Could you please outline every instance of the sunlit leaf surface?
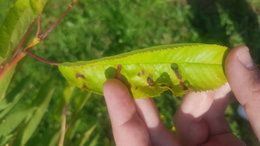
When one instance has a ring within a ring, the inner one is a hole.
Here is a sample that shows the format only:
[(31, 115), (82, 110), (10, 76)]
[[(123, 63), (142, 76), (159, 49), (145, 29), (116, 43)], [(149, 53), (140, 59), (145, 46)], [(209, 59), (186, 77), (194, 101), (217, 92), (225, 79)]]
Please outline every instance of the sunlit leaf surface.
[(80, 88), (87, 89), (99, 94), (102, 94), (102, 86), (107, 79), (116, 78), (124, 82), (130, 89), (135, 98), (146, 97), (152, 97), (160, 95), (164, 91), (168, 90), (172, 91), (174, 95), (182, 95), (190, 91), (200, 91), (211, 90), (219, 87), (225, 83), (226, 79), (223, 70), (223, 61), (228, 50), (227, 47), (217, 45), (199, 44), (176, 44), (174, 45), (169, 45), (153, 47), (109, 57), (107, 57), (91, 61), (85, 61), (69, 63), (64, 63), (59, 65), (59, 69), (65, 78), (72, 84)]

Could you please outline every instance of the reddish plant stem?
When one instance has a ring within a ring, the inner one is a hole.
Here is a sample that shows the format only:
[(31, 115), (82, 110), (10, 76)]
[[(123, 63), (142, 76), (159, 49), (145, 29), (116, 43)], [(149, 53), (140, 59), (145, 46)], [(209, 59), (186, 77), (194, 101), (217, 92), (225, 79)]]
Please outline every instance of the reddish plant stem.
[(41, 31), (41, 22), (40, 24), (41, 17), (41, 13), (37, 18), (37, 29), (36, 36), (34, 37), (38, 37)]
[(34, 23), (35, 25), (36, 19), (34, 19), (26, 31), (22, 38), (18, 44), (18, 45), (15, 50), (15, 52), (13, 56), (14, 59), (15, 55), (16, 57), (19, 52), (25, 41), (28, 37), (32, 28), (33, 28)]
[(26, 54), (40, 61), (53, 66), (57, 66), (60, 64), (56, 62), (52, 62), (44, 59), (34, 54), (29, 51), (24, 51)]
[(53, 31), (53, 30), (61, 21), (69, 12), (72, 8), (77, 2), (77, 0), (74, 0), (72, 3), (71, 2), (67, 8), (57, 20), (51, 25), (47, 31), (39, 35), (38, 34), (38, 38), (43, 39), (47, 37), (49, 33)]
[(24, 57), (24, 54), (22, 53), (19, 54), (21, 48), (25, 41), (29, 35), (30, 32), (32, 28), (35, 23), (35, 19), (34, 19), (26, 31), (22, 38), (19, 42), (16, 48), (13, 56), (10, 60), (10, 61), (7, 62), (3, 62), (0, 66), (0, 79), (2, 79), (2, 78), (12, 67)]
[(7, 73), (19, 62), (22, 58), (26, 56), (26, 54), (22, 52), (18, 54), (8, 63), (7, 62), (1, 70), (0, 68), (0, 79), (2, 79), (6, 74)]
[(14, 68), (17, 63), (28, 54), (29, 55), (41, 61), (51, 65), (58, 65), (58, 63), (48, 61), (37, 56), (32, 54), (32, 53), (27, 51), (28, 49), (33, 47), (36, 45), (42, 40), (48, 36), (48, 35), (60, 22), (67, 14), (71, 9), (77, 2), (79, 0), (73, 0), (73, 1), (57, 20), (51, 25), (47, 31), (42, 34), (40, 34), (40, 14), (37, 19), (38, 23), (37, 31), (36, 34), (36, 38), (23, 49), (23, 51), (21, 50), (20, 49), (24, 43), (28, 36), (32, 28), (35, 23), (35, 20), (33, 20), (33, 21), (20, 41), (13, 56), (9, 62), (5, 62), (1, 64), (0, 65), (0, 80), (13, 68)]

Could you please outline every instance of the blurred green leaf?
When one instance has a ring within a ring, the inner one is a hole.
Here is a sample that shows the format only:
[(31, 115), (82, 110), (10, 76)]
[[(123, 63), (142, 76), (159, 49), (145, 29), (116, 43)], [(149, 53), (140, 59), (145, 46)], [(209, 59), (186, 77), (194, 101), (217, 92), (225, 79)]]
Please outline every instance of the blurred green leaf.
[(0, 144), (1, 146), (6, 145), (6, 144), (9, 140), (15, 136), (14, 134), (9, 134), (11, 135), (7, 135), (4, 137), (0, 138)]
[(96, 135), (92, 140), (91, 138), (91, 142), (87, 145), (90, 146), (97, 146), (99, 138), (100, 138), (100, 135)]
[[(11, 109), (22, 96), (25, 91), (25, 87), (26, 89), (28, 82), (31, 80), (26, 77), (25, 78), (21, 80), (21, 81), (17, 83), (15, 88), (14, 88), (10, 91), (9, 91), (7, 96), (4, 98), (0, 99), (0, 115), (3, 115), (4, 114), (2, 113), (7, 111), (6, 107), (7, 108)], [(0, 116), (1, 119), (2, 116)], [(4, 110), (3, 112), (1, 111)]]
[[(0, 10), (1, 14), (0, 15), (0, 64), (1, 64), (9, 58), (10, 58), (12, 52), (14, 52), (15, 48), (28, 28), (32, 21), (36, 16), (40, 14), (47, 0), (15, 0), (17, 1), (12, 0), (8, 1), (4, 0), (0, 0), (0, 8), (4, 8)], [(7, 74), (7, 75), (0, 79), (0, 99), (4, 97), (5, 96), (5, 92), (7, 89), (14, 72), (15, 68), (14, 66)]]
[(33, 103), (33, 105), (37, 107), (34, 112), (33, 112), (29, 122), (28, 122), (24, 128), (23, 132), (20, 134), (18, 139), (16, 142), (17, 145), (22, 145), (26, 144), (26, 143), (32, 135), (40, 123), (46, 111), (50, 101), (52, 97), (55, 90), (49, 80), (47, 83), (43, 85), (36, 99), (38, 100)]
[[(50, 140), (49, 138), (47, 142), (49, 143), (48, 146), (57, 146), (57, 142), (59, 138), (60, 134), (59, 130), (58, 132), (54, 133), (51, 135), (50, 136)], [(43, 144), (43, 146), (44, 146), (44, 145)]]
[[(19, 101), (24, 95), (25, 91), (20, 91), (22, 92), (18, 92), (17, 95), (14, 96), (14, 100), (13, 101), (9, 103), (4, 106), (3, 107), (2, 111), (0, 113), (0, 119), (4, 117), (12, 108), (13, 110), (13, 107), (18, 103), (16, 102), (20, 102)], [(2, 103), (6, 102), (4, 101), (2, 102), (0, 103)]]
[(85, 132), (80, 142), (79, 146), (83, 146), (88, 142), (91, 135), (94, 131), (96, 129), (96, 125), (93, 125), (92, 127)]
[(66, 134), (67, 139), (72, 140), (74, 138), (78, 128), (80, 124), (81, 120), (78, 118), (67, 131)]
[(15, 71), (14, 67), (7, 75), (0, 79), (0, 100), (5, 97), (6, 90), (7, 90), (10, 83), (13, 75), (14, 73), (14, 69)]
[(16, 0), (7, 0), (9, 1), (4, 0), (0, 0), (0, 25), (1, 25), (3, 21), (6, 16), (8, 11), (14, 3)]
[[(12, 4), (11, 5), (9, 1), (6, 1), (2, 0), (0, 4), (3, 5), (10, 6), (5, 8), (5, 10), (7, 14), (6, 15), (2, 14), (2, 16), (1, 16), (3, 20), (0, 24), (2, 24), (0, 27), (0, 56), (0, 60), (4, 60), (8, 58), (11, 52), (13, 52), (16, 46), (21, 39), (24, 34), (34, 18), (41, 13), (41, 11), (47, 1), (48, 0), (17, 0)], [(2, 63), (1, 61), (0, 64)]]
[[(35, 109), (35, 107), (31, 105), (26, 104), (25, 100), (20, 100), (8, 114), (9, 115), (7, 115), (1, 119), (0, 124), (0, 138), (5, 136), (9, 134), (14, 130), (29, 116), (30, 116)], [(26, 98), (25, 96), (22, 98)]]
[(64, 90), (63, 95), (65, 103), (66, 104), (68, 104), (69, 103), (75, 88), (74, 86), (67, 85), (65, 89)]

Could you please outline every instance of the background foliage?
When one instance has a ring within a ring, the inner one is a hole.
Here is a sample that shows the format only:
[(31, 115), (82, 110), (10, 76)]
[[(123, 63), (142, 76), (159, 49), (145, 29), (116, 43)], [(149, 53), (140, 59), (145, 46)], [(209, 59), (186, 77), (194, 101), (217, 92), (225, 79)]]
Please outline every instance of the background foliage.
[[(177, 43), (196, 42), (220, 44), (232, 47), (243, 44), (248, 45), (255, 60), (259, 62), (260, 44), (258, 40), (260, 35), (260, 1), (255, 0), (153, 0), (81, 0), (77, 4), (56, 29), (40, 44), (32, 52), (48, 60), (59, 62), (63, 62), (83, 60), (89, 60), (155, 45)], [(82, 91), (73, 87), (69, 87), (56, 68), (37, 61), (32, 58), (27, 57), (19, 64), (5, 97), (0, 100), (0, 145), (8, 144), (13, 145), (32, 145), (37, 146), (56, 145), (59, 139), (63, 110), (67, 110), (66, 118), (68, 127), (65, 137), (65, 145), (94, 145), (107, 146), (114, 145), (108, 116), (103, 97)], [(259, 145), (248, 123), (237, 115), (237, 103), (234, 99), (225, 114), (229, 121), (234, 134), (245, 141), (249, 145)], [(172, 116), (181, 102), (181, 98), (173, 97), (170, 93), (166, 93), (155, 99), (163, 120), (168, 128), (173, 129)], [(44, 9), (41, 21), (42, 29), (45, 29), (54, 22), (71, 1), (69, 0), (49, 0)], [(0, 25), (4, 16), (0, 15)], [(0, 80), (0, 86), (5, 86)], [(16, 0), (11, 0), (9, 5)], [(7, 10), (1, 9), (1, 13)], [(1, 31), (5, 28), (1, 27)]]

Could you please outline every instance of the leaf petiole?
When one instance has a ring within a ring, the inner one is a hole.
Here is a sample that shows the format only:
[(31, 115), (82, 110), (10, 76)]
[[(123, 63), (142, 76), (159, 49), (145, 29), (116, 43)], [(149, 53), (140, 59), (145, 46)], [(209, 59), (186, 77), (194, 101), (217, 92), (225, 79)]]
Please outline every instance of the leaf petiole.
[(29, 51), (24, 51), (25, 54), (30, 56), (36, 59), (41, 62), (54, 66), (56, 66), (60, 64), (56, 62), (52, 62), (44, 59), (34, 54)]

